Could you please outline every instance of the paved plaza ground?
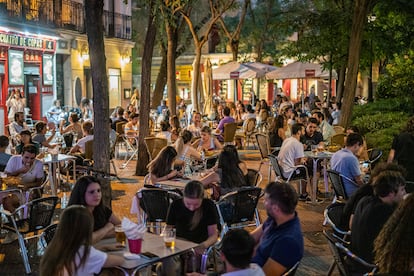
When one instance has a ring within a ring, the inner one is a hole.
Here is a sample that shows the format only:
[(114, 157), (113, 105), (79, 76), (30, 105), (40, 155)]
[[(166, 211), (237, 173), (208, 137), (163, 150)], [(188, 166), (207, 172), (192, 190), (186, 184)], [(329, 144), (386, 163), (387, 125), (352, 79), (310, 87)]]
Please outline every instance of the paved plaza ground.
[[(297, 209), (301, 222), (303, 233), (305, 240), (305, 255), (302, 260), (296, 275), (322, 275), (326, 274), (333, 259), (328, 247), (327, 243), (322, 233), (323, 213), (324, 208), (328, 205), (331, 199), (326, 199), (325, 202), (314, 205), (309, 203), (300, 202)], [(129, 212), (132, 198), (135, 193), (143, 186), (143, 177), (134, 176), (136, 160), (132, 160), (125, 169), (119, 169), (124, 160), (117, 160), (116, 165), (121, 181), (115, 180), (111, 182), (113, 199), (112, 204), (112, 208), (117, 215), (122, 218), (124, 216), (136, 221), (136, 217)], [(21, 257), (18, 252), (18, 242), (13, 242), (12, 244), (6, 245), (0, 244), (0, 275), (24, 275), (24, 268)], [(259, 169), (260, 155), (257, 150), (241, 151), (241, 158), (247, 162), (249, 168)], [(261, 169), (263, 180), (260, 186), (264, 188), (268, 182), (268, 165), (263, 165)], [(36, 276), (38, 269), (39, 257), (34, 256), (31, 260), (33, 271)], [(263, 205), (263, 199), (259, 203), (260, 216), (262, 220), (266, 218), (266, 214)], [(334, 275), (339, 275), (338, 271), (334, 271)], [(321, 191), (323, 186), (321, 182)], [(274, 180), (274, 173), (272, 177)]]

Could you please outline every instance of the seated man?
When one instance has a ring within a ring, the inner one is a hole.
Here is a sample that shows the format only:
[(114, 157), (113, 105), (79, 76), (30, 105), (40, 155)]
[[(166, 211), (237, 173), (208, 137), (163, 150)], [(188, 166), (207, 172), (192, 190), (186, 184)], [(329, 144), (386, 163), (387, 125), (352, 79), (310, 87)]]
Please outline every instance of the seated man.
[(351, 249), (353, 253), (370, 263), (374, 262), (373, 244), (375, 239), (388, 219), (394, 211), (396, 206), (403, 198), (406, 193), (405, 190), (405, 180), (399, 172), (395, 171), (384, 171), (375, 178), (373, 183), (374, 195), (365, 197), (358, 203), (353, 217), (351, 229)]
[(224, 106), (223, 113), (224, 117), (221, 119), (215, 131), (216, 134), (219, 134), (219, 136), (217, 137), (219, 141), (223, 141), (224, 137), (223, 138), (224, 129), (224, 125), (227, 123), (231, 123), (235, 122), (235, 120), (234, 118), (230, 116), (230, 108), (226, 106), (225, 108)]
[(94, 136), (93, 135), (93, 124), (91, 121), (87, 121), (82, 124), (82, 129), (84, 137), (79, 140), (78, 141), (75, 145), (71, 148), (70, 153), (75, 153), (79, 152), (83, 154), (85, 153), (85, 145), (87, 141), (93, 140)]
[(363, 139), (361, 135), (357, 133), (350, 133), (347, 137), (345, 147), (339, 151), (333, 154), (331, 161), (331, 169), (336, 171), (345, 176), (346, 178), (343, 179), (344, 183), (345, 191), (349, 198), (358, 188), (352, 181), (361, 186), (363, 182), (359, 165), (359, 162), (355, 154), (358, 152), (363, 143)]
[(321, 132), (317, 131), (318, 126), (318, 122), (317, 119), (313, 118), (309, 118), (306, 127), (304, 136), (301, 137), (301, 141), (304, 145), (304, 149), (310, 151), (312, 145), (319, 145), (323, 146), (324, 145), (324, 141), (323, 136)]
[(59, 126), (61, 119), (62, 112), (61, 104), (60, 100), (55, 100), (53, 103), (53, 104), (49, 109), (47, 113), (48, 113), (48, 120), (49, 122), (53, 122), (56, 126)]
[(313, 118), (316, 118), (318, 122), (319, 129), (323, 136), (323, 140), (325, 144), (325, 145), (329, 145), (330, 141), (330, 139), (334, 134), (335, 136), (335, 131), (332, 125), (329, 124), (325, 119), (325, 117), (323, 113), (319, 111), (316, 111), (312, 113)]
[(251, 233), (256, 243), (256, 251), (253, 257), (252, 262), (261, 266), (266, 275), (281, 275), (292, 267), (303, 258), (304, 250), (304, 242), (299, 219), (295, 210), (298, 200), (296, 192), (289, 184), (282, 182), (270, 182), (265, 189), (264, 205), (268, 214), (268, 217), (265, 222)]
[[(300, 168), (296, 170), (293, 168), (298, 165), (306, 165), (306, 159), (304, 156), (304, 148), (303, 144), (299, 141), (301, 136), (305, 133), (305, 128), (303, 124), (294, 124), (292, 127), (292, 136), (284, 140), (278, 155), (279, 159), (279, 164), (283, 170), (283, 175), (287, 178), (293, 171), (295, 177), (303, 176), (304, 178), (306, 173), (304, 168)], [(310, 201), (310, 197), (306, 191), (307, 182), (301, 185), (302, 194), (299, 196), (299, 200)], [(308, 169), (308, 173), (311, 173), (313, 171)]]
[(34, 145), (29, 144), (24, 146), (21, 155), (15, 155), (11, 157), (5, 169), (5, 173), (9, 176), (16, 176), (20, 177), (22, 182), (26, 188), (40, 186), (44, 177), (43, 164), (40, 160), (36, 159), (37, 149)]
[(14, 120), (13, 122), (9, 124), (9, 133), (13, 140), (15, 144), (17, 144), (19, 139), (18, 140), (18, 135), (24, 130), (28, 130), (28, 128), (25, 122), (24, 112), (16, 112), (14, 116)]

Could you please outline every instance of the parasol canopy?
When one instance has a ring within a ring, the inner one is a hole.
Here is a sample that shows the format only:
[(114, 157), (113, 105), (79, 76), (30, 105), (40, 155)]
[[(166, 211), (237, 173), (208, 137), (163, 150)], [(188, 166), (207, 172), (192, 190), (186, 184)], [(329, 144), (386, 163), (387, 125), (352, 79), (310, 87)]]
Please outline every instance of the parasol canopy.
[[(277, 68), (277, 69), (266, 74), (266, 79), (291, 79), (312, 78), (327, 78), (329, 75), (329, 71), (323, 69), (323, 68), (320, 64), (303, 62), (294, 62), (283, 67)], [(337, 73), (333, 70), (332, 74), (332, 78), (337, 78)]]
[(243, 79), (260, 78), (265, 77), (266, 73), (270, 72), (278, 68), (270, 65), (257, 62), (240, 63), (238, 62), (232, 61), (217, 68), (213, 70), (213, 80)]

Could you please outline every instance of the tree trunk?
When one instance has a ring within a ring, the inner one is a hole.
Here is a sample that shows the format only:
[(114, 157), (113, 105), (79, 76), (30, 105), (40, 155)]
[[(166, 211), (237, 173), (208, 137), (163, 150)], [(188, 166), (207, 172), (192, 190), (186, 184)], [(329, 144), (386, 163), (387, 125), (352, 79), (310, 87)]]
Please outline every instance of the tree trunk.
[(165, 86), (167, 82), (167, 49), (164, 48), (166, 47), (162, 47), (162, 58), (160, 66), (160, 70), (158, 74), (155, 86), (153, 93), (152, 99), (150, 99), (152, 109), (156, 109), (157, 107), (160, 103), (163, 97), (163, 94)]
[(343, 127), (347, 127), (351, 121), (351, 117), (354, 103), (355, 92), (357, 84), (357, 78), (359, 67), (359, 63), (362, 39), (364, 26), (367, 20), (367, 15), (370, 11), (370, 8), (374, 2), (373, 0), (357, 0), (355, 1), (350, 39), (349, 44), (349, 49), (348, 64), (347, 69), (348, 69), (345, 82), (344, 99), (341, 111), (341, 124)]
[(177, 38), (175, 28), (168, 23), (166, 24), (167, 40), (168, 43), (167, 48), (168, 48), (167, 53), (167, 83), (168, 103), (168, 107), (170, 111), (170, 115), (176, 115), (176, 63), (175, 63), (177, 44)]
[(192, 88), (192, 92), (191, 97), (193, 106), (193, 110), (195, 110), (199, 112), (201, 111), (198, 100), (199, 96), (200, 70), (201, 58), (201, 54), (202, 46), (196, 45), (195, 48), (195, 58), (193, 64), (193, 69)]
[(344, 89), (344, 85), (346, 72), (346, 67), (344, 63), (338, 70), (338, 74), (337, 91), (337, 102), (342, 102), (343, 93)]
[[(109, 173), (109, 162), (110, 158), (109, 149), (109, 103), (108, 80), (106, 69), (106, 62), (104, 42), (103, 17), (104, 0), (90, 0), (85, 2), (86, 33), (87, 33), (89, 47), (93, 92), (94, 126), (94, 140), (93, 149), (94, 169), (105, 174)], [(104, 204), (110, 206), (111, 200), (111, 189), (109, 179), (100, 176), (102, 192), (102, 199)]]
[(138, 156), (136, 166), (136, 175), (143, 176), (147, 174), (147, 165), (149, 161), (149, 157), (145, 146), (144, 139), (149, 133), (149, 113), (150, 105), (151, 83), (151, 64), (157, 29), (153, 12), (154, 1), (150, 1), (147, 31), (145, 39), (142, 61), (141, 93), (140, 108), (141, 112), (140, 113), (139, 138), (138, 147)]

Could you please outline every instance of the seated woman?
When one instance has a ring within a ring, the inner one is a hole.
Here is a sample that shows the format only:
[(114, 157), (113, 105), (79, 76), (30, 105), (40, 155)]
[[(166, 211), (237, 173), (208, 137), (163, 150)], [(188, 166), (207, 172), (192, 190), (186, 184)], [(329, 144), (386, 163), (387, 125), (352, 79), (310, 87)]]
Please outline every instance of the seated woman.
[(68, 205), (83, 205), (88, 209), (93, 216), (94, 225), (93, 226), (92, 240), (94, 244), (102, 239), (115, 236), (115, 230), (114, 226), (121, 224), (121, 220), (114, 214), (111, 209), (103, 204), (102, 200), (101, 185), (98, 179), (92, 176), (83, 176), (77, 180), (71, 194)]
[(195, 148), (191, 146), (192, 134), (190, 131), (186, 130), (182, 130), (179, 137), (176, 141), (174, 145), (175, 148), (177, 152), (178, 157), (176, 160), (175, 164), (180, 166), (184, 165), (186, 161), (196, 160), (201, 161), (201, 157), (200, 152), (198, 152)]
[[(64, 126), (66, 123), (65, 119), (61, 121), (59, 128), (60, 132), (62, 135), (72, 133), (77, 139), (81, 139), (83, 136), (82, 126), (80, 122), (79, 123), (79, 118), (77, 113), (71, 113), (69, 117), (68, 116), (69, 123), (65, 128)], [(73, 142), (76, 142), (76, 138), (75, 141)]]
[(152, 184), (154, 184), (160, 181), (164, 181), (173, 178), (182, 176), (182, 173), (177, 170), (172, 169), (174, 165), (174, 161), (176, 160), (177, 156), (177, 152), (174, 147), (170, 146), (165, 146), (159, 153), (156, 158), (149, 163), (147, 167), (149, 172), (150, 179)]
[(201, 139), (195, 142), (197, 143), (192, 145), (196, 147), (198, 151), (205, 150), (203, 151), (221, 150), (223, 146), (222, 145), (218, 140), (218, 139), (212, 136), (212, 131), (208, 126), (204, 126), (201, 130)]
[(43, 147), (52, 148), (53, 148), (57, 145), (51, 145), (50, 143), (53, 139), (55, 135), (56, 131), (56, 129), (55, 128), (51, 130), (51, 135), (47, 138), (46, 139), (47, 125), (45, 122), (40, 121), (35, 124), (36, 134), (33, 135), (32, 140), (38, 143)]
[[(233, 145), (226, 145), (223, 150), (220, 154), (218, 163), (218, 167), (201, 179), (202, 184), (207, 188), (216, 183), (218, 183), (219, 189), (219, 195), (223, 195), (227, 193), (235, 190), (243, 186), (247, 186), (247, 176), (248, 172), (247, 165), (242, 161), (239, 158), (236, 147)], [(217, 192), (212, 198), (217, 198)]]
[(268, 134), (269, 136), (270, 147), (278, 147), (280, 148), (283, 142), (286, 138), (286, 134), (285, 134), (288, 128), (287, 121), (286, 122), (284, 115), (280, 115), (275, 118), (272, 121), (270, 125)]
[[(40, 275), (92, 275), (99, 274), (102, 268), (109, 267), (119, 266), (123, 264), (124, 260), (123, 256), (113, 255), (105, 253), (92, 246), (93, 242), (92, 235), (93, 226), (92, 224), (93, 218), (90, 212), (83, 206), (77, 205), (73, 205), (64, 210), (62, 214), (55, 234), (47, 248), (40, 262)], [(115, 249), (117, 247), (111, 246), (115, 248), (100, 248), (103, 250)]]
[(39, 152), (40, 145), (32, 140), (31, 132), (28, 130), (24, 130), (20, 132), (20, 144), (18, 144), (15, 148), (15, 153), (17, 154), (21, 154), (24, 146), (27, 145), (34, 145), (36, 149), (36, 156)]
[[(199, 246), (195, 249), (197, 254), (201, 255), (205, 250), (216, 242), (218, 237), (218, 216), (216, 206), (211, 200), (204, 198), (204, 186), (198, 181), (190, 181), (184, 188), (184, 194), (183, 198), (175, 200), (170, 206), (167, 216), (167, 228), (176, 227), (176, 236), (199, 244)], [(164, 275), (182, 275), (179, 267), (173, 267), (171, 258), (163, 263)]]

